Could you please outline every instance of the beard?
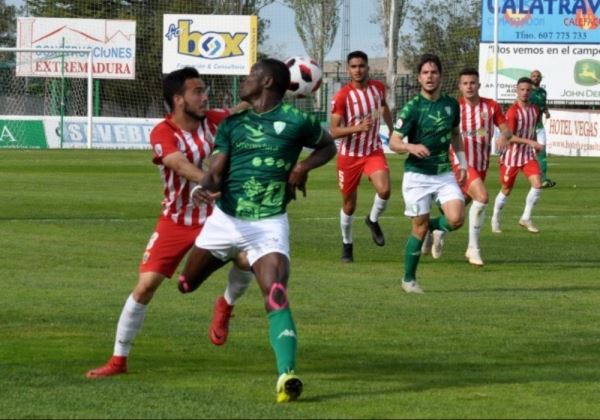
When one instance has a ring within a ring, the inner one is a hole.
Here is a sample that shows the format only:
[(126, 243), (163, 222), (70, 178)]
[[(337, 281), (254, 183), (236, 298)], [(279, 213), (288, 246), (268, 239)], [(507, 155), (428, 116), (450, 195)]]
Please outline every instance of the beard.
[(203, 120), (205, 116), (203, 110), (201, 113), (197, 111), (192, 110), (188, 103), (186, 101), (184, 104), (184, 113), (190, 117), (198, 121), (199, 121)]

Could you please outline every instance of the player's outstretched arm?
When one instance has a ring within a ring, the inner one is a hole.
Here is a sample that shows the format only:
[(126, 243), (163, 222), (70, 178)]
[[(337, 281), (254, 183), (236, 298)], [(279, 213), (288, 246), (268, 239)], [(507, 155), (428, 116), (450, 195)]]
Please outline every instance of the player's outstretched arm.
[(187, 159), (182, 153), (177, 151), (169, 154), (162, 159), (163, 164), (176, 173), (176, 174), (185, 178), (189, 181), (195, 182), (199, 182), (205, 174), (202, 170), (187, 160)]
[(291, 190), (292, 198), (295, 199), (295, 191), (297, 189), (303, 192), (303, 196), (306, 196), (306, 183), (309, 171), (325, 164), (333, 158), (336, 154), (336, 147), (332, 137), (330, 134), (323, 130), (321, 140), (318, 142), (313, 151), (307, 158), (297, 163), (290, 173), (288, 180), (288, 184)]

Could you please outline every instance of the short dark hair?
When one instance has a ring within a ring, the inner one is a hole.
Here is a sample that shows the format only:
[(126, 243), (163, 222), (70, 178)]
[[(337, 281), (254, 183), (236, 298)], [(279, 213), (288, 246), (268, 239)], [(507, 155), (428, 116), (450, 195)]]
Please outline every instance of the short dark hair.
[(427, 63), (431, 63), (435, 64), (440, 74), (442, 73), (442, 66), (440, 58), (435, 54), (430, 53), (426, 53), (421, 56), (417, 64), (417, 73), (420, 73), (423, 66)]
[(366, 53), (362, 51), (358, 50), (350, 52), (347, 56), (347, 63), (349, 63), (351, 59), (358, 58), (362, 59), (366, 62), (368, 63), (368, 57)]
[(279, 60), (271, 58), (264, 58), (257, 62), (258, 65), (262, 67), (266, 74), (267, 74), (273, 79), (276, 92), (282, 97), (284, 96), (289, 87), (290, 83), (290, 74), (289, 69), (285, 63)]
[(478, 70), (472, 67), (467, 67), (463, 69), (462, 69), (459, 74), (459, 80), (461, 76), (475, 76), (478, 78), (479, 78), (479, 74)]
[(188, 79), (200, 78), (200, 75), (196, 69), (192, 67), (184, 67), (167, 74), (163, 79), (162, 84), (163, 93), (164, 99), (170, 110), (172, 111), (174, 107), (174, 103), (173, 99), (174, 95), (180, 94), (183, 92), (185, 83)]
[(520, 77), (517, 82), (517, 86), (522, 83), (526, 83), (533, 84), (532, 80), (528, 77)]

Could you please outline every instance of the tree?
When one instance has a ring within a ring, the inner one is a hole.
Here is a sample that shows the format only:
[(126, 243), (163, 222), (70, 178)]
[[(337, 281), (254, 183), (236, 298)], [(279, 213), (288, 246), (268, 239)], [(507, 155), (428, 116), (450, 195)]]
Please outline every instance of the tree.
[(335, 39), (340, 20), (339, 11), (341, 4), (341, 0), (285, 0), (285, 2), (295, 13), (295, 27), (307, 53), (318, 62), (321, 68), (323, 68), (324, 58), (331, 48)]
[(409, 6), (409, 20), (415, 22), (414, 29), (410, 34), (403, 34), (400, 39), (400, 50), (402, 58), (407, 67), (416, 71), (416, 64), (421, 54), (430, 52), (438, 54), (442, 60), (444, 77), (442, 88), (449, 93), (457, 93), (457, 80), (459, 71), (466, 66), (477, 68), (480, 36), (480, 2), (475, 0), (458, 0), (454, 2), (448, 2), (444, 0), (425, 0), (422, 4)]
[(408, 0), (379, 0), (377, 3), (377, 11), (370, 21), (373, 23), (380, 23), (380, 31), (384, 39), (384, 43), (387, 53), (387, 59), (386, 82), (388, 87), (388, 91), (386, 101), (393, 115), (395, 115), (396, 103), (396, 84), (398, 76), (397, 72), (398, 50), (399, 33), (405, 18), (408, 7)]
[(16, 18), (17, 10), (15, 6), (11, 5), (6, 5), (5, 0), (0, 0), (0, 46), (7, 47), (15, 47), (16, 31)]

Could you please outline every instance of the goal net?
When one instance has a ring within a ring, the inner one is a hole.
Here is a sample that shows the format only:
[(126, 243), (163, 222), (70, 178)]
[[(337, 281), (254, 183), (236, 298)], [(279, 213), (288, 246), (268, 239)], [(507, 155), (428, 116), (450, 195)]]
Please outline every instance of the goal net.
[(63, 142), (70, 123), (75, 122), (84, 128), (80, 135), (81, 147), (91, 147), (93, 102), (92, 93), (92, 57), (89, 49), (34, 49), (0, 48), (0, 147), (21, 147), (32, 148), (63, 147)]

